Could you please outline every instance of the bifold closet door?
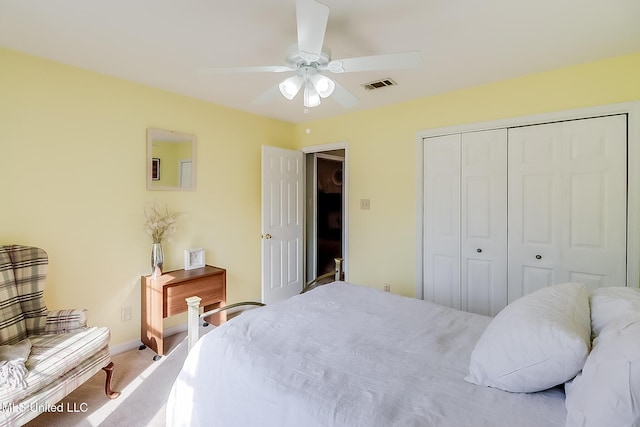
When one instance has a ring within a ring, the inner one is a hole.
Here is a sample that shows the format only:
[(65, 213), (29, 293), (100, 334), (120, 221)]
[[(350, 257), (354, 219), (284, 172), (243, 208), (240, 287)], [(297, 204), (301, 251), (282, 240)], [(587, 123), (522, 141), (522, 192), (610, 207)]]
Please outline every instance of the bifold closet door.
[(626, 286), (626, 230), (627, 146), (626, 115), (620, 115), (508, 129), (509, 144), (508, 204), (509, 220), (509, 265), (508, 282), (509, 302), (548, 285), (570, 281), (586, 283), (591, 289), (602, 286)]
[(502, 129), (428, 138), (424, 139), (424, 243), (423, 278), (424, 298), (448, 306), (477, 313), (493, 315), (505, 306), (507, 301), (506, 205), (506, 134), (506, 130)]

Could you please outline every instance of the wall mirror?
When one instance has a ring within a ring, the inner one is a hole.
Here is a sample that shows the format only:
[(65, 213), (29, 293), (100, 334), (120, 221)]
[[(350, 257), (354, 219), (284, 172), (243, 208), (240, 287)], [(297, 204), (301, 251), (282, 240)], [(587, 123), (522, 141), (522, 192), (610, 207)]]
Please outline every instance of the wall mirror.
[(147, 132), (147, 190), (194, 190), (196, 182), (196, 139), (194, 135), (159, 129), (149, 128)]

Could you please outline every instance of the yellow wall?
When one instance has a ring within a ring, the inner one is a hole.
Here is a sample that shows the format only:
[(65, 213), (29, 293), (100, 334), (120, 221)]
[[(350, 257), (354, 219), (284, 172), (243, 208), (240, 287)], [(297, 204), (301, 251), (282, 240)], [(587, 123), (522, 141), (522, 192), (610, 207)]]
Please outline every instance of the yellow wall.
[[(206, 247), (206, 262), (228, 268), (228, 299), (232, 301), (260, 298), (260, 160), (262, 144), (291, 147), (293, 139), (293, 125), (241, 112), (7, 50), (0, 49), (0, 170), (3, 176), (2, 207), (0, 211), (0, 244), (17, 243), (42, 247), (48, 252), (50, 260), (45, 299), (49, 308), (87, 307), (91, 325), (106, 325), (112, 329), (112, 346), (139, 339), (140, 299), (140, 275), (150, 273), (151, 240), (143, 231), (144, 203), (156, 201), (187, 213), (180, 220), (174, 242), (165, 244), (165, 268), (183, 268), (183, 249)], [(149, 126), (197, 135), (197, 190), (183, 192), (146, 191), (146, 130)], [(119, 310), (126, 305), (133, 307), (133, 321), (121, 323)]]
[[(345, 141), (349, 143), (349, 278), (352, 282), (372, 285), (382, 289), (385, 282), (390, 283), (392, 292), (415, 297), (416, 271), (416, 168), (416, 138), (419, 130), (600, 105), (640, 100), (640, 53), (631, 55), (551, 71), (475, 87), (372, 110), (345, 114), (339, 117), (303, 123), (296, 126), (296, 139), (299, 147)], [(371, 199), (370, 210), (359, 210), (359, 199)]]
[[(294, 125), (233, 110), (0, 48), (0, 169), (4, 176), (3, 207), (0, 211), (0, 243), (30, 244), (45, 248), (50, 256), (50, 270), (45, 295), (49, 308), (88, 307), (91, 324), (111, 327), (113, 346), (139, 339), (140, 275), (149, 273), (150, 240), (143, 230), (143, 205), (153, 200), (185, 212), (173, 243), (165, 244), (167, 268), (182, 268), (184, 248), (206, 247), (207, 263), (228, 268), (228, 301), (260, 298), (260, 145), (265, 144), (291, 148), (345, 141), (349, 143), (350, 280), (382, 288), (384, 282), (391, 283), (393, 292), (411, 296), (415, 293), (416, 251), (416, 132), (425, 129), (640, 99), (640, 53), (466, 89), (372, 110), (345, 114), (339, 117)], [(197, 135), (197, 191), (182, 192), (147, 192), (145, 177), (146, 130), (149, 126)], [(120, 323), (120, 307), (133, 307), (133, 321)], [(371, 210), (359, 211), (359, 199), (371, 198)]]

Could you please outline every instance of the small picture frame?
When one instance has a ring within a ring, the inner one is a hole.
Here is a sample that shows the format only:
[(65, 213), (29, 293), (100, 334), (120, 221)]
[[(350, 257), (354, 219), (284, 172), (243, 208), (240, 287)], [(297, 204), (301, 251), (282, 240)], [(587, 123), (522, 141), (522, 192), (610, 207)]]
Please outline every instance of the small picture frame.
[(152, 176), (152, 181), (159, 181), (160, 179), (160, 158), (152, 158), (152, 166), (151, 170)]
[(203, 267), (205, 266), (205, 253), (204, 249), (199, 248), (195, 249), (189, 249), (185, 250), (184, 255), (185, 270), (190, 270)]

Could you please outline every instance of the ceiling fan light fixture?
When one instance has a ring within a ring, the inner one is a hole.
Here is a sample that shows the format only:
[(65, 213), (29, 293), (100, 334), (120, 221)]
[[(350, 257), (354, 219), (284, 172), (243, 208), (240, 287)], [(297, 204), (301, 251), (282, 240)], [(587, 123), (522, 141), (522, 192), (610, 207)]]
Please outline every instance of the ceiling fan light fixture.
[(335, 83), (332, 79), (320, 74), (316, 74), (312, 76), (311, 75), (310, 80), (315, 90), (321, 98), (325, 98), (331, 95), (335, 88)]
[(302, 86), (304, 82), (303, 78), (298, 75), (294, 75), (286, 79), (279, 84), (279, 89), (282, 95), (289, 100), (292, 100), (297, 94)]
[(306, 83), (304, 91), (304, 106), (308, 108), (319, 106), (321, 102), (320, 96), (312, 84)]

